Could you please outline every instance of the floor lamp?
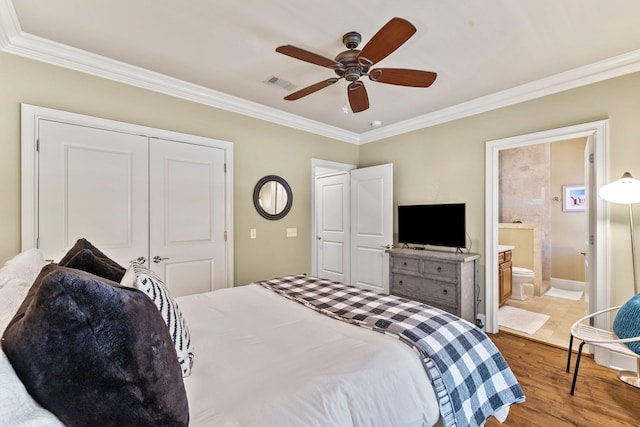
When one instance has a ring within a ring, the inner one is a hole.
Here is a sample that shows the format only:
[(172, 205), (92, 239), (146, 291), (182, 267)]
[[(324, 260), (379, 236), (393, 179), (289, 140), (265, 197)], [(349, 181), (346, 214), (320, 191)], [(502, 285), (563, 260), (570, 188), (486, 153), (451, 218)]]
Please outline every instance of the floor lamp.
[(635, 242), (632, 204), (640, 203), (640, 180), (634, 179), (629, 172), (625, 172), (621, 178), (600, 188), (598, 193), (601, 198), (609, 202), (628, 205), (629, 219), (629, 225), (631, 244), (632, 264), (633, 270), (634, 290), (634, 294), (639, 294), (636, 267)]
[[(604, 186), (600, 188), (598, 193), (600, 197), (609, 202), (613, 203), (628, 204), (632, 260), (633, 266), (634, 294), (638, 294), (638, 286), (636, 268), (635, 243), (632, 204), (640, 202), (640, 180), (634, 179), (629, 172), (625, 172), (620, 179)], [(629, 371), (619, 371), (618, 378), (624, 382), (640, 389), (640, 359), (638, 359), (637, 366), (637, 372)]]

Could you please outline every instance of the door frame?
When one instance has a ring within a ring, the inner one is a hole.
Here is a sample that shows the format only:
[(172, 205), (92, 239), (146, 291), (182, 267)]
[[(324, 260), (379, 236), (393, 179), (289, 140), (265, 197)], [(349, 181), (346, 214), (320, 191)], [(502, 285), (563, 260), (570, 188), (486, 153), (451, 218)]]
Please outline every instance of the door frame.
[[(608, 119), (500, 139), (486, 142), (485, 211), (485, 298), (486, 332), (497, 333), (499, 329), (498, 322), (498, 273), (496, 268), (498, 255), (498, 236), (499, 154), (501, 150), (583, 137), (589, 137), (593, 139), (595, 183), (591, 183), (591, 188), (599, 188), (606, 183), (608, 172)], [(591, 283), (591, 309), (595, 311), (610, 307), (610, 246), (608, 233), (609, 213), (604, 199), (596, 198), (596, 212), (589, 210), (589, 215), (595, 215), (596, 238), (592, 247), (594, 254), (594, 272), (591, 276), (596, 284)], [(596, 326), (607, 327), (609, 319), (600, 318)]]
[[(321, 169), (332, 169), (338, 171), (350, 171), (357, 168), (357, 165), (337, 162), (313, 158), (311, 160), (311, 243), (311, 275), (318, 276), (317, 254), (317, 229), (316, 206), (316, 193), (315, 189), (316, 183), (316, 177)], [(350, 247), (346, 249), (350, 251)]]
[(39, 120), (57, 121), (69, 124), (97, 128), (119, 132), (147, 136), (152, 140), (158, 138), (178, 142), (206, 146), (224, 150), (225, 156), (225, 203), (226, 237), (225, 241), (227, 278), (227, 287), (233, 287), (234, 283), (233, 200), (233, 144), (230, 142), (122, 122), (58, 110), (26, 104), (21, 104), (21, 245), (22, 251), (37, 247), (38, 196), (38, 160), (36, 152), (38, 141), (38, 124)]

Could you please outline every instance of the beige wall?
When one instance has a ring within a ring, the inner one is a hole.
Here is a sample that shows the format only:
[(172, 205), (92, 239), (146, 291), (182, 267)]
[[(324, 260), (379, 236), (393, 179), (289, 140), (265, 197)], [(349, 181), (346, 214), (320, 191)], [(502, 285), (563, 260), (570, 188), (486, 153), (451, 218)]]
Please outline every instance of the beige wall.
[[(310, 273), (310, 221), (311, 157), (347, 163), (357, 163), (358, 149), (356, 145), (341, 142), (259, 120), (121, 84), (0, 52), (0, 193), (2, 200), (0, 207), (0, 265), (20, 250), (20, 104), (25, 103), (77, 113), (229, 141), (234, 144), (234, 170), (235, 284), (244, 284), (252, 281), (294, 273)], [(293, 207), (288, 216), (281, 221), (269, 221), (259, 216), (253, 207), (252, 198), (253, 187), (260, 178), (268, 174), (280, 175), (288, 181), (294, 192)], [(287, 227), (297, 227), (298, 238), (286, 238)], [(249, 240), (249, 228), (257, 228), (257, 239)]]
[[(626, 170), (640, 177), (640, 75), (636, 73), (614, 79), (447, 123), (364, 145), (360, 151), (360, 162), (362, 166), (385, 162), (394, 162), (394, 204), (441, 201), (462, 201), (467, 203), (467, 228), (473, 242), (472, 250), (484, 255), (485, 171), (485, 141), (493, 140), (608, 118), (610, 122), (609, 179), (617, 179)], [(632, 295), (632, 273), (625, 207), (611, 205), (611, 278), (613, 303), (623, 302)], [(480, 279), (484, 288), (484, 268), (480, 272)]]
[[(235, 275), (238, 284), (276, 275), (310, 271), (310, 161), (312, 157), (364, 166), (394, 162), (394, 204), (427, 202), (467, 202), (467, 229), (472, 239), (472, 251), (484, 254), (484, 208), (485, 141), (608, 118), (610, 122), (610, 179), (618, 178), (626, 169), (640, 178), (640, 73), (622, 77), (371, 143), (359, 147), (254, 119), (6, 54), (0, 52), (0, 167), (1, 171), (0, 192), (3, 202), (0, 209), (0, 263), (20, 250), (20, 102), (226, 140), (234, 143)], [(262, 219), (253, 209), (251, 195), (254, 183), (265, 174), (279, 174), (289, 181), (294, 191), (294, 204), (291, 213), (284, 220), (272, 222)], [(625, 207), (611, 205), (611, 215), (613, 303), (621, 302), (630, 297), (632, 287), (627, 216)], [(298, 227), (298, 237), (286, 239), (286, 227)], [(249, 228), (257, 228), (258, 239), (249, 240)], [(480, 280), (483, 285), (484, 271), (481, 267)]]

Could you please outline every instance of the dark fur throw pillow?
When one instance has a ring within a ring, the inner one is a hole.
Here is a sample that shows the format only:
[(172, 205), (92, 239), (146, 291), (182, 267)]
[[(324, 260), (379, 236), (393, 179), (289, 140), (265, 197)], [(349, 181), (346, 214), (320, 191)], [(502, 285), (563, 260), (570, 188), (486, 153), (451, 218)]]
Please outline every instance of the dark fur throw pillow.
[(51, 264), (44, 267), (15, 316), (5, 330), (2, 343), (4, 351), (27, 390), (41, 405), (55, 414), (65, 425), (72, 426), (153, 426), (187, 426), (189, 418), (187, 400), (180, 367), (172, 341), (166, 326), (153, 302), (140, 291), (123, 287), (88, 273)]
[(58, 264), (64, 266), (88, 272), (109, 280), (119, 283), (124, 275), (126, 269), (111, 259), (85, 239), (81, 237), (74, 245), (64, 256)]

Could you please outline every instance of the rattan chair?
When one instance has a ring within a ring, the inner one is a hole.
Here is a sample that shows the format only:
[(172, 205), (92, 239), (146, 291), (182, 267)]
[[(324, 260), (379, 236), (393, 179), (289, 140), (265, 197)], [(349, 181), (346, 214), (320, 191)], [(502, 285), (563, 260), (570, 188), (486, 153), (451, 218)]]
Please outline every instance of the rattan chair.
[(578, 371), (583, 348), (585, 344), (601, 347), (628, 356), (637, 358), (637, 372), (629, 371), (621, 371), (617, 374), (619, 379), (629, 384), (640, 388), (640, 355), (631, 350), (625, 343), (640, 341), (640, 336), (631, 338), (621, 339), (617, 337), (613, 331), (601, 329), (589, 325), (589, 321), (600, 315), (620, 309), (621, 306), (617, 306), (599, 311), (584, 317), (575, 322), (571, 328), (571, 335), (568, 354), (566, 372), (570, 373), (570, 365), (572, 353), (573, 339), (575, 338), (582, 341), (579, 347), (570, 394), (574, 395)]

